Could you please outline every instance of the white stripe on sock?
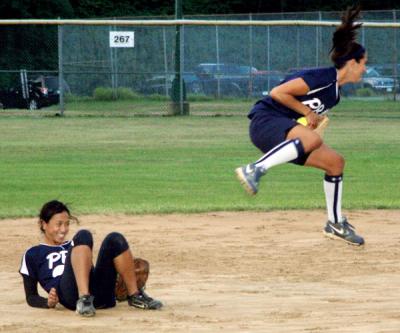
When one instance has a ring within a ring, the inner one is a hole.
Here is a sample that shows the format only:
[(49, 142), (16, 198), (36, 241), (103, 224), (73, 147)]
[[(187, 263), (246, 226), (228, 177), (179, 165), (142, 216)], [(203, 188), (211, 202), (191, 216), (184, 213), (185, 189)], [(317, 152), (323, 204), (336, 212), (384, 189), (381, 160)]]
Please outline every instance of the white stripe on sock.
[(329, 221), (336, 223), (342, 221), (342, 213), (341, 209), (342, 199), (342, 193), (343, 181), (335, 182), (331, 182), (324, 180), (324, 187), (326, 202), (328, 217)]
[(286, 163), (295, 159), (298, 157), (298, 151), (294, 140), (285, 141), (272, 149), (257, 161), (255, 162), (256, 166), (261, 168), (263, 172), (267, 171), (271, 167), (281, 164)]

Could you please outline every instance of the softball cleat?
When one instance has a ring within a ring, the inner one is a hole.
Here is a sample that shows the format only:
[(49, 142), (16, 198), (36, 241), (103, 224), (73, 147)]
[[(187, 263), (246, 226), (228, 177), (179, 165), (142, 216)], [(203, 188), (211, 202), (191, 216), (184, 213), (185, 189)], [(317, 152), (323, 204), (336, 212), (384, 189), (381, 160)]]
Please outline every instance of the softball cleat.
[(157, 300), (152, 298), (146, 294), (143, 289), (139, 290), (138, 294), (133, 294), (135, 295), (128, 296), (128, 304), (131, 306), (142, 309), (149, 310), (156, 310), (160, 309), (163, 305), (160, 301)]
[(258, 167), (254, 164), (248, 164), (248, 165), (241, 167), (237, 168), (235, 171), (237, 177), (244, 188), (250, 195), (255, 195), (258, 191), (259, 181), (261, 177), (264, 174), (259, 167)]
[(331, 238), (343, 240), (352, 245), (360, 246), (364, 244), (364, 239), (356, 234), (354, 226), (349, 223), (345, 217), (344, 217), (341, 222), (335, 223), (328, 221), (323, 231), (325, 235)]
[(95, 308), (93, 304), (94, 297), (90, 295), (82, 295), (78, 300), (76, 306), (76, 313), (84, 317), (92, 317), (94, 316), (96, 312)]

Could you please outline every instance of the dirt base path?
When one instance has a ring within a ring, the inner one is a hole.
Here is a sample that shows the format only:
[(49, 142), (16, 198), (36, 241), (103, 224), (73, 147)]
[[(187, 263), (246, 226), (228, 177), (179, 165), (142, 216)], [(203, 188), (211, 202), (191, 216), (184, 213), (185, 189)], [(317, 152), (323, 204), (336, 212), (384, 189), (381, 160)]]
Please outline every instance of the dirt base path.
[(80, 226), (72, 226), (70, 237), (79, 228), (88, 228), (94, 233), (96, 251), (103, 236), (112, 231), (120, 231), (128, 238), (135, 255), (145, 258), (151, 262), (151, 273), (147, 290), (150, 295), (163, 301), (166, 307), (161, 311), (151, 312), (129, 308), (125, 302), (112, 309), (97, 311), (96, 317), (84, 319), (60, 306), (51, 310), (30, 308), (25, 301), (21, 277), (17, 273), (22, 255), (26, 249), (41, 240), (35, 219), (0, 220), (0, 332), (42, 333), (47, 332), (67, 333), (168, 332), (338, 332), (376, 333), (381, 332), (400, 332), (400, 210), (348, 212), (348, 219), (366, 239), (366, 245), (360, 248), (326, 238), (322, 233), (325, 217), (324, 211), (292, 211), (256, 213), (228, 213), (224, 212), (189, 215), (103, 216), (82, 216)]

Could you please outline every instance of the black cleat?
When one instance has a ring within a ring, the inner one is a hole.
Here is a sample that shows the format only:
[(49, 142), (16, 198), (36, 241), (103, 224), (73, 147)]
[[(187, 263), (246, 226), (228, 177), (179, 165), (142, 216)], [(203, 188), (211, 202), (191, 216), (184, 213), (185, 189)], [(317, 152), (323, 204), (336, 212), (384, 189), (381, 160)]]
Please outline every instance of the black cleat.
[(161, 302), (150, 297), (144, 292), (143, 288), (141, 289), (140, 289), (138, 294), (134, 295), (128, 296), (128, 304), (131, 306), (142, 309), (155, 310), (160, 309), (163, 305)]
[(350, 244), (354, 245), (359, 246), (364, 244), (364, 239), (360, 236), (355, 233), (355, 228), (349, 223), (344, 216), (341, 222), (335, 223), (328, 221), (323, 231), (325, 235), (331, 238), (337, 238), (345, 241)]

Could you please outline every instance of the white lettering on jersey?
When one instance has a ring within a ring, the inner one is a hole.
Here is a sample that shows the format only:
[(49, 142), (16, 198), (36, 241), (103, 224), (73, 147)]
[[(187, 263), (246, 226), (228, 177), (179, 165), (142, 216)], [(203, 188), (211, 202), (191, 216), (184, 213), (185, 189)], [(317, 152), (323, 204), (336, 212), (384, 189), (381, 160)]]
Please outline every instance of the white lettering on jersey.
[[(303, 101), (302, 103), (307, 106), (314, 112), (318, 114), (320, 114), (324, 113), (325, 106), (318, 98), (314, 98), (312, 99), (307, 101)], [(325, 113), (327, 111), (326, 109)]]
[(61, 259), (62, 264), (65, 264), (66, 256), (66, 254), (69, 252), (65, 250), (58, 252), (50, 253), (46, 258), (48, 261), (48, 267), (51, 271), (53, 269), (54, 265), (57, 261)]
[(59, 265), (57, 266), (53, 269), (52, 274), (53, 278), (58, 277), (56, 276), (61, 276), (63, 274), (65, 265)]

